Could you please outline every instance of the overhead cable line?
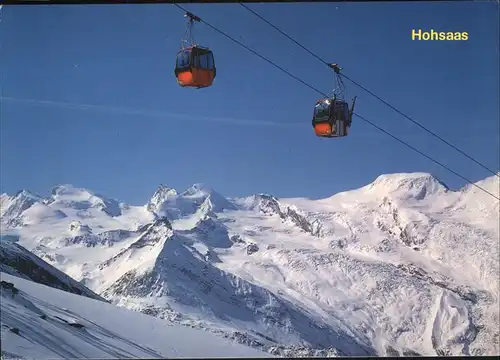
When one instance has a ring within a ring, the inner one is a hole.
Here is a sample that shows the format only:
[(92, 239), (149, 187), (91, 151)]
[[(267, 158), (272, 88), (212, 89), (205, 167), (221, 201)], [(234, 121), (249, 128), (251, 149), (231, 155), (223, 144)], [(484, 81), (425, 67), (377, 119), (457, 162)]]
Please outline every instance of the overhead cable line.
[[(219, 33), (251, 52), (265, 61), (276, 67), (280, 70), (311, 89), (323, 95), (323, 93), (305, 82), (291, 73), (285, 69), (274, 63), (239, 41), (227, 34), (201, 19), (200, 21), (214, 30)], [(186, 9), (176, 3), (173, 4), (186, 12), (188, 12)]]
[[(476, 184), (471, 180), (461, 175), (447, 166), (427, 155), (406, 142), (370, 121), (356, 113), (355, 115), (362, 120), (413, 150), (424, 156), (445, 169), (471, 184), (472, 185), (500, 201), (500, 198), (490, 192), (482, 187)], [(326, 97), (328, 95), (315, 87), (302, 80), (277, 64), (232, 37), (221, 30), (201, 19), (200, 21), (222, 35), (246, 49), (267, 62), (276, 68), (280, 70), (314, 91)], [(173, 4), (185, 12), (189, 12), (184, 8), (176, 3)]]
[[(380, 97), (357, 82), (340, 72), (340, 75), (371, 95), (399, 114), (401, 115), (416, 125), (452, 148), (494, 175), (500, 177), (498, 173), (492, 170), (488, 167), (463, 151), (440, 136), (399, 110)], [(244, 8), (276, 30), (307, 52), (321, 62), (331, 68), (331, 64), (326, 61), (304, 46), (283, 31), (266, 19), (243, 3), (238, 3)]]
[(395, 136), (367, 119), (360, 115), (356, 113), (354, 113), (357, 117), (363, 120), (384, 133), (401, 143), (405, 145), (423, 156), (444, 168), (457, 176), (473, 185), (498, 200), (500, 200), (500, 198), (483, 188), (479, 186), (457, 172), (449, 168), (449, 167), (427, 155), (423, 152)]

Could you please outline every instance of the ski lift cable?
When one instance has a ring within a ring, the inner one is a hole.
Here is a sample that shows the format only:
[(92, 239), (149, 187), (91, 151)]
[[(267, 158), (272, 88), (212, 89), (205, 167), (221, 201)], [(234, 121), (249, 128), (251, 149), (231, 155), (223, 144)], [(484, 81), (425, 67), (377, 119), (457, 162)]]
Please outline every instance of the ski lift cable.
[[(377, 99), (390, 108), (428, 133), (441, 141), (466, 157), (489, 172), (500, 178), (500, 174), (494, 171), (462, 150), (431, 130), (410, 117), (368, 89), (346, 75), (342, 73), (340, 75), (369, 94)], [(238, 3), (244, 8), (263, 21), (286, 37), (311, 55), (330, 68), (330, 64), (294, 39), (269, 21), (243, 3)]]
[[(446, 165), (431, 157), (394, 135), (359, 114), (355, 113), (354, 115), (394, 139), (425, 157), (455, 175), (498, 200), (500, 200), (500, 198), (496, 196), (487, 190), (473, 182), (473, 181), (463, 176)], [(304, 85), (323, 96), (328, 96), (325, 93), (313, 86), (302, 80), (288, 71), (244, 44), (202, 19), (200, 21), (217, 32), (264, 60), (276, 68), (280, 70)], [(175, 2), (174, 5), (186, 12), (187, 10)]]

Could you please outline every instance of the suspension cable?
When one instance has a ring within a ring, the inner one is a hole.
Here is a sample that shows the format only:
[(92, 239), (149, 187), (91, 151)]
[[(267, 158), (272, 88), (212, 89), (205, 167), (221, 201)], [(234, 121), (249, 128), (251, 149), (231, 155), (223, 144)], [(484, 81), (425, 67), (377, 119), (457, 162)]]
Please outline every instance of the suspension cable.
[[(377, 95), (349, 77), (343, 74), (339, 75), (343, 77), (377, 99), (390, 108), (425, 131), (452, 148), (494, 175), (500, 178), (500, 174), (494, 171), (468, 154), (426, 127), (402, 112)], [(293, 42), (318, 60), (324, 64), (330, 67), (330, 64), (294, 39), (269, 21), (243, 3), (238, 3), (244, 8), (263, 21)]]
[[(500, 198), (496, 196), (487, 190), (473, 182), (473, 181), (461, 175), (457, 172), (451, 169), (446, 165), (434, 159), (391, 133), (356, 113), (355, 114), (357, 117), (399, 142), (427, 158), (443, 168), (454, 174), (479, 189), (500, 201)], [(329, 96), (320, 90), (302, 80), (287, 70), (281, 67), (272, 61), (232, 37), (221, 30), (201, 19), (200, 21), (222, 35), (264, 60), (276, 68), (280, 70), (304, 85), (315, 91), (323, 96), (327, 97)], [(174, 5), (186, 12), (188, 11), (175, 2)]]

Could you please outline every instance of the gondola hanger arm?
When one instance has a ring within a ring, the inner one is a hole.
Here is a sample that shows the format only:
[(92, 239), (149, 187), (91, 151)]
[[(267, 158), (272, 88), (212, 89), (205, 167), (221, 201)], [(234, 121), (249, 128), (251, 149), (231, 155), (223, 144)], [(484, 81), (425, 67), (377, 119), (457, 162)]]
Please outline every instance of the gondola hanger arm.
[(335, 73), (340, 74), (340, 71), (343, 69), (339, 67), (338, 64), (332, 63), (333, 64), (329, 64), (327, 65), (335, 71)]
[(184, 16), (185, 17), (189, 18), (190, 21), (193, 22), (191, 21), (201, 22), (201, 18), (199, 18), (199, 17), (195, 15), (190, 12), (186, 12)]

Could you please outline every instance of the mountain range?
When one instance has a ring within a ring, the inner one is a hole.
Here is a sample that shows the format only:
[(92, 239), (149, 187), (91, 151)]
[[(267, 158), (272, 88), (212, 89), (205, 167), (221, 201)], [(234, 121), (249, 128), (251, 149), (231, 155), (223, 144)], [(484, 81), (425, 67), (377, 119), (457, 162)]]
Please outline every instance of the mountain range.
[[(27, 259), (33, 255), (70, 277), (57, 286), (64, 290), (79, 288), (81, 294), (176, 323), (208, 331), (274, 355), (291, 356), (499, 355), (499, 233), (499, 201), (471, 185), (454, 191), (430, 174), (424, 173), (384, 174), (362, 188), (335, 194), (325, 199), (289, 198), (281, 199), (269, 194), (257, 194), (242, 198), (227, 198), (205, 184), (196, 184), (182, 192), (161, 184), (145, 205), (131, 205), (81, 188), (65, 185), (54, 187), (47, 198), (23, 189), (14, 195), (1, 194), (2, 264), (26, 250), (21, 257)], [(493, 176), (480, 181), (477, 185), (499, 196), (499, 177)]]

